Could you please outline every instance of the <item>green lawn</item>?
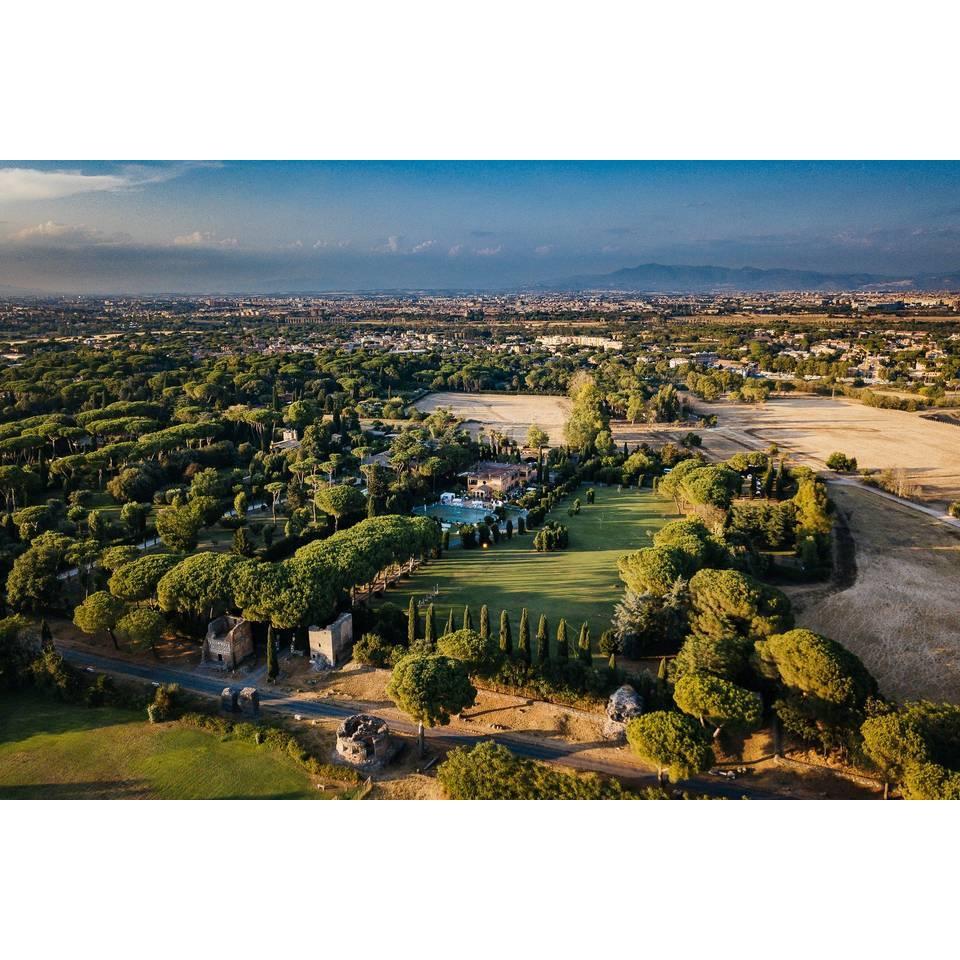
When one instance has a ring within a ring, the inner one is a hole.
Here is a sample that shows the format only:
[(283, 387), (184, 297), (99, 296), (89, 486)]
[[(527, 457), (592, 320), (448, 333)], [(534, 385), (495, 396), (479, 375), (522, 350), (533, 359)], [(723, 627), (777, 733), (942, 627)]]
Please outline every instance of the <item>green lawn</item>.
[(453, 548), (438, 561), (432, 561), (386, 595), (388, 600), (405, 607), (411, 593), (422, 596), (440, 588), (435, 607), (438, 630), (442, 630), (452, 604), (456, 623), (459, 628), (464, 604), (470, 604), (475, 628), (479, 624), (479, 607), (486, 602), (490, 610), (492, 632), (497, 632), (501, 608), (509, 612), (515, 643), (521, 608), (528, 608), (532, 637), (541, 611), (547, 615), (552, 638), (560, 617), (566, 618), (571, 646), (575, 645), (581, 622), (589, 621), (593, 643), (609, 625), (615, 603), (622, 597), (623, 585), (617, 573), (617, 559), (624, 554), (651, 544), (653, 534), (675, 515), (675, 506), (647, 489), (617, 492), (615, 488), (596, 488), (596, 503), (585, 504), (585, 487), (577, 493), (583, 503), (579, 516), (567, 517), (567, 509), (574, 497), (556, 507), (550, 517), (569, 526), (570, 544), (566, 551), (544, 554), (533, 551), (531, 534), (504, 540), (486, 550)]
[(150, 725), (137, 713), (105, 707), (97, 708), (65, 704), (38, 696), (24, 694), (0, 698), (0, 799), (93, 799), (134, 798), (175, 799), (293, 799), (322, 797), (306, 772), (282, 754), (240, 741), (222, 740), (217, 734), (173, 724)]

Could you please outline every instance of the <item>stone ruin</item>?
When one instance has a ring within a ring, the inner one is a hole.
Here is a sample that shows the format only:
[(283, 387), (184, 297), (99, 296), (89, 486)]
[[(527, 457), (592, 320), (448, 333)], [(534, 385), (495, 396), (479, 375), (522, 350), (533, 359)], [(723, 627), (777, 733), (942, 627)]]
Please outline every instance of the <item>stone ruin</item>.
[(242, 618), (224, 615), (209, 622), (202, 648), (201, 664), (209, 664), (221, 670), (235, 670), (239, 663), (254, 654), (253, 628), (250, 622)]
[(332, 623), (325, 627), (309, 626), (308, 636), (311, 661), (317, 669), (327, 669), (335, 667), (346, 660), (352, 648), (353, 641), (352, 622), (352, 614), (348, 612), (342, 614)]
[(337, 730), (336, 751), (339, 758), (355, 766), (370, 767), (379, 767), (389, 762), (395, 754), (396, 748), (389, 734), (389, 728), (384, 720), (367, 714), (358, 714), (347, 718), (341, 723)]
[(223, 712), (232, 713), (238, 712), (239, 708), (238, 702), (239, 694), (239, 690), (229, 686), (222, 689), (220, 707)]
[(621, 741), (626, 739), (626, 724), (630, 719), (643, 713), (644, 706), (643, 699), (632, 686), (625, 684), (617, 689), (610, 697), (606, 709), (606, 716), (603, 727), (603, 736), (608, 739)]
[(237, 700), (237, 705), (240, 713), (254, 716), (258, 716), (260, 703), (258, 690), (254, 687), (244, 687), (239, 693)]

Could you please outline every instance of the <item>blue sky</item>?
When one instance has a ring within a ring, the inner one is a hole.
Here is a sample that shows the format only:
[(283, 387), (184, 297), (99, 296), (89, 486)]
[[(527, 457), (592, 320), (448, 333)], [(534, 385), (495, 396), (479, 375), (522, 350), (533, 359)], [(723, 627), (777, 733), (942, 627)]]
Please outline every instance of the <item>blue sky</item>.
[(73, 292), (188, 292), (414, 288), (498, 288), (605, 272), (645, 262), (777, 267), (898, 274), (960, 270), (960, 165), (948, 163), (672, 162), (629, 163), (507, 162), (385, 163), (268, 162), (180, 163), (0, 162), (0, 292), (21, 289)]

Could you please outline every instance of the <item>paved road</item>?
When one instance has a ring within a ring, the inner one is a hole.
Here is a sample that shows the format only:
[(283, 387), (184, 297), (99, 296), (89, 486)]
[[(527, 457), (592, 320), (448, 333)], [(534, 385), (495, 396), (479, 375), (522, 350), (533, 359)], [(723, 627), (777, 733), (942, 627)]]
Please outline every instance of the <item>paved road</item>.
[[(507, 734), (460, 734), (462, 733), (427, 731), (427, 738), (439, 747), (470, 746), (483, 740), (494, 740), (506, 746), (517, 755), (536, 760), (558, 762), (582, 771), (591, 771), (618, 777), (633, 786), (655, 786), (656, 777), (632, 764), (580, 756), (583, 746), (573, 743), (535, 742)], [(225, 678), (207, 677), (193, 672), (111, 659), (82, 650), (60, 647), (65, 658), (80, 667), (90, 666), (101, 672), (153, 682), (176, 683), (190, 692), (219, 698), (221, 691), (229, 682)], [(360, 711), (378, 713), (366, 704), (327, 699), (298, 699), (266, 686), (259, 686), (262, 707), (290, 714), (327, 719), (345, 718)], [(787, 799), (775, 793), (713, 778), (697, 778), (675, 785), (680, 789), (722, 798)], [(391, 727), (400, 732), (416, 734), (416, 725), (389, 717)]]

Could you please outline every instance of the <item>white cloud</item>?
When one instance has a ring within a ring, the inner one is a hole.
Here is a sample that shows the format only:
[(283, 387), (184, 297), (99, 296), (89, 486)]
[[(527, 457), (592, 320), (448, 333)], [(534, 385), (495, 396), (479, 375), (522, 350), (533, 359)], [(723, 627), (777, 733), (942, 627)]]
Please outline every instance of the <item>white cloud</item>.
[(399, 251), (400, 247), (400, 238), (397, 236), (391, 236), (387, 238), (386, 249), (388, 252), (395, 253)]
[(123, 233), (108, 234), (93, 228), (82, 225), (68, 225), (50, 221), (23, 228), (10, 236), (10, 240), (35, 244), (70, 244), (74, 243), (103, 244), (128, 242), (132, 239), (129, 234)]
[(86, 174), (79, 170), (42, 170), (20, 167), (0, 167), (0, 202), (51, 200), (87, 193), (120, 191), (170, 180), (198, 164), (189, 163), (148, 168), (140, 166), (125, 166), (113, 173)]
[(552, 245), (547, 244), (538, 246), (534, 249), (534, 253), (539, 256), (546, 256), (550, 254), (553, 249)]
[(348, 247), (352, 244), (350, 240), (333, 241), (322, 239), (316, 241), (313, 245), (313, 249), (343, 249)]
[(455, 244), (449, 248), (448, 252), (448, 256), (455, 257), (459, 255), (463, 248), (461, 244)]
[(496, 256), (502, 251), (502, 245), (498, 245), (494, 247), (486, 247), (475, 250), (475, 254), (479, 256)]
[(209, 246), (232, 247), (238, 246), (238, 241), (234, 238), (217, 238), (214, 233), (197, 231), (193, 231), (192, 233), (175, 237), (172, 242), (174, 246)]
[(420, 253), (429, 249), (435, 245), (436, 241), (431, 239), (422, 242), (414, 246), (412, 250), (414, 254)]

